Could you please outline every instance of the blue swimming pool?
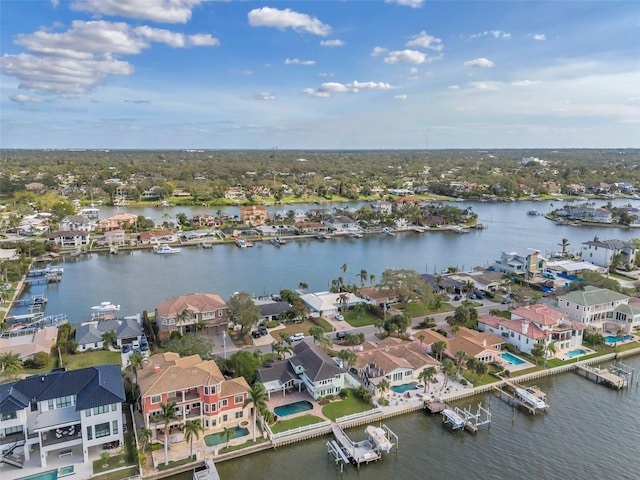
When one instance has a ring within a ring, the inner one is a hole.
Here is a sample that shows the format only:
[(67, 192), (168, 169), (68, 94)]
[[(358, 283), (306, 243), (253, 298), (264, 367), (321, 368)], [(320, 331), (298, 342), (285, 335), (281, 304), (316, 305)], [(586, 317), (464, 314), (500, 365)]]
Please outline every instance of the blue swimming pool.
[(58, 472), (56, 468), (55, 470), (53, 470), (29, 476), (19, 478), (18, 480), (57, 480), (58, 476), (57, 474)]
[[(205, 436), (204, 439), (206, 446), (210, 446), (219, 445), (227, 442), (227, 437), (221, 432)], [(229, 441), (233, 440), (233, 439), (245, 436), (249, 434), (249, 430), (247, 428), (235, 427), (230, 429), (233, 432), (233, 436), (229, 437)]]
[(291, 415), (299, 413), (313, 409), (313, 405), (308, 401), (300, 401), (293, 403), (276, 407), (274, 408), (274, 412), (277, 416), (282, 417)]
[(513, 365), (515, 366), (524, 364), (526, 362), (512, 354), (508, 352), (504, 352), (500, 354), (500, 355), (504, 361), (508, 364)]
[(410, 390), (414, 390), (418, 388), (416, 382), (410, 382), (412, 383), (408, 383), (399, 385), (395, 385), (391, 387), (391, 390), (396, 393), (403, 393)]
[(583, 355), (587, 353), (587, 350), (581, 349), (575, 349), (566, 353), (566, 357), (571, 358), (573, 358), (577, 356)]
[(618, 336), (609, 335), (604, 337), (606, 343), (611, 344), (617, 343), (624, 341), (630, 340), (631, 336), (630, 335)]

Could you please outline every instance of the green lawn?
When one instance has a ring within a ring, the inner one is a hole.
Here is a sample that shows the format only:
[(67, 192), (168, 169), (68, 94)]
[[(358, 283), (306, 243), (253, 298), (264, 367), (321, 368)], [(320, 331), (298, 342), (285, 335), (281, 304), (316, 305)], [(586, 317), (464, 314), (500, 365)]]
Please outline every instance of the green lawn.
[(96, 475), (92, 477), (92, 479), (99, 480), (118, 480), (125, 479), (129, 478), (138, 474), (138, 467), (131, 467), (125, 469), (114, 472), (108, 473), (101, 475)]
[(356, 313), (353, 311), (347, 311), (344, 315), (346, 322), (354, 328), (372, 325), (374, 325), (377, 317), (372, 314), (367, 312), (363, 313), (359, 316), (356, 316)]
[(273, 433), (278, 433), (301, 427), (318, 423), (325, 421), (326, 420), (318, 416), (310, 415), (303, 415), (290, 419), (277, 421), (274, 425), (270, 427)]
[(347, 392), (347, 396), (345, 400), (340, 400), (332, 402), (324, 406), (322, 410), (323, 415), (330, 419), (335, 421), (335, 419), (346, 415), (366, 411), (372, 409), (372, 406), (364, 402), (358, 397), (357, 397), (352, 389), (344, 389), (343, 391)]
[[(410, 314), (413, 317), (426, 316), (440, 313), (451, 312), (455, 310), (451, 304), (444, 302), (442, 302), (439, 308), (435, 309), (428, 306), (419, 302), (411, 302), (407, 304), (406, 312)], [(393, 306), (398, 309), (403, 310), (401, 304), (394, 304)]]
[(74, 370), (104, 364), (121, 364), (121, 356), (120, 352), (115, 352), (104, 350), (99, 350), (95, 351), (72, 354), (63, 356), (63, 366), (70, 370)]

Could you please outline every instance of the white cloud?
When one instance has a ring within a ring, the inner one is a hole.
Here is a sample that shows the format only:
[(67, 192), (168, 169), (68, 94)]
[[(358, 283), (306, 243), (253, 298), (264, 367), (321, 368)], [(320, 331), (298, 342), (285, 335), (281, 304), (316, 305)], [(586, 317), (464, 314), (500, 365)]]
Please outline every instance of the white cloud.
[(451, 85), (447, 88), (450, 90), (454, 90), (455, 91), (460, 89), (460, 86), (458, 85)]
[(473, 89), (483, 91), (496, 91), (500, 89), (501, 82), (493, 81), (484, 81), (482, 82), (470, 82), (469, 86), (470, 85)]
[(413, 8), (420, 8), (424, 2), (424, 0), (385, 0), (385, 3), (394, 3), (403, 6), (407, 6)]
[(489, 31), (485, 31), (470, 35), (470, 38), (477, 38), (491, 36), (495, 38), (496, 39), (507, 39), (511, 38), (511, 34), (510, 33), (499, 30), (487, 30)]
[(297, 58), (290, 59), (288, 58), (284, 61), (285, 65), (313, 65), (317, 62), (313, 60), (301, 60)]
[(57, 8), (59, 4), (59, 0), (51, 0), (51, 4), (53, 8)]
[(401, 51), (391, 51), (388, 55), (384, 60), (385, 63), (393, 64), (402, 63), (407, 63), (420, 64), (424, 63), (427, 59), (427, 54), (414, 50), (410, 50), (406, 49)]
[(472, 67), (489, 68), (494, 67), (494, 63), (486, 58), (481, 57), (476, 59), (464, 62), (464, 66), (467, 67)]
[(400, 100), (405, 100), (409, 97), (405, 94), (397, 94), (399, 95), (394, 95), (394, 98)]
[(311, 16), (293, 11), (290, 9), (281, 10), (275, 8), (265, 7), (251, 10), (248, 14), (249, 25), (256, 27), (260, 26), (271, 27), (283, 30), (290, 28), (297, 32), (306, 32), (322, 36), (328, 35), (331, 31), (331, 26), (322, 23), (319, 19), (311, 17)]
[(388, 50), (387, 48), (376, 46), (370, 55), (373, 56), (378, 56), (387, 52)]
[(511, 85), (519, 87), (526, 87), (534, 85), (541, 83), (540, 81), (528, 80), (523, 80), (521, 81), (517, 81), (511, 82)]
[(318, 74), (318, 76), (323, 77), (334, 77), (334, 73), (330, 72), (322, 72)]
[(369, 89), (370, 90), (389, 90), (394, 88), (390, 84), (383, 82), (363, 82), (355, 81), (351, 83), (345, 84), (337, 82), (328, 82), (322, 83), (317, 89), (310, 88), (304, 89), (302, 93), (315, 97), (322, 98), (326, 98), (330, 97), (334, 94), (341, 93), (357, 93), (361, 90)]
[(42, 99), (35, 97), (31, 97), (27, 95), (23, 94), (17, 94), (10, 97), (10, 100), (17, 103), (42, 103), (43, 101)]
[(344, 46), (345, 42), (341, 40), (337, 39), (333, 39), (335, 40), (321, 40), (320, 43), (321, 46), (334, 47)]
[(429, 35), (426, 31), (422, 31), (413, 37), (410, 41), (406, 43), (405, 47), (413, 47), (424, 48), (433, 50), (437, 51), (441, 51), (443, 48), (442, 40), (433, 36)]
[(275, 100), (277, 99), (276, 95), (271, 92), (261, 92), (256, 95), (257, 99), (266, 101), (270, 101)]
[(5, 54), (0, 60), (0, 67), (4, 73), (20, 78), (22, 87), (66, 95), (76, 95), (88, 92), (109, 75), (130, 75), (134, 68), (127, 62), (115, 58), (124, 55), (135, 55), (150, 47), (153, 42), (164, 43), (175, 48), (194, 46), (214, 46), (219, 44), (218, 40), (208, 34), (186, 35), (168, 30), (144, 26), (132, 27), (125, 22), (91, 21), (83, 21), (77, 20), (72, 22), (71, 27), (63, 32), (49, 32), (42, 30), (29, 34), (18, 34), (15, 43), (27, 49), (31, 53), (17, 55)]
[(546, 36), (543, 32), (542, 34), (538, 33), (533, 33), (528, 35), (528, 37), (530, 37), (537, 41), (544, 41), (546, 40)]
[(100, 14), (153, 21), (159, 23), (185, 23), (190, 20), (193, 8), (208, 0), (146, 0), (142, 1), (138, 0), (83, 0), (72, 2), (71, 8), (75, 10), (88, 12), (96, 14)]

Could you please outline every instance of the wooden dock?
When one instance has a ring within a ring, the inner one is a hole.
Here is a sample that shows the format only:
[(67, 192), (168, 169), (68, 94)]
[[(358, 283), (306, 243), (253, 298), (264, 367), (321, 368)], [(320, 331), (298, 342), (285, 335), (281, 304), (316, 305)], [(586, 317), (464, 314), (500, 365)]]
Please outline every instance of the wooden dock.
[[(336, 462), (343, 461), (344, 456), (358, 467), (363, 463), (367, 464), (371, 462), (379, 460), (381, 457), (380, 453), (375, 449), (373, 445), (369, 440), (365, 440), (357, 442), (352, 441), (344, 432), (339, 425), (335, 424), (332, 427), (332, 431), (336, 439), (335, 443), (328, 442), (329, 454), (335, 455)], [(339, 451), (342, 453), (337, 453)]]
[[(506, 390), (495, 385), (494, 390), (496, 392), (500, 399), (511, 405), (515, 407), (519, 407), (534, 415), (546, 409), (537, 408), (529, 403), (526, 402), (516, 396), (516, 395), (506, 391)], [(541, 399), (546, 398), (539, 395), (533, 394), (537, 396)], [(537, 391), (544, 395), (538, 388)], [(509, 385), (513, 387), (514, 383)], [(546, 406), (546, 400), (545, 403)]]
[(425, 401), (424, 403), (424, 407), (430, 414), (434, 414), (441, 413), (444, 409), (449, 408), (450, 408), (447, 403), (438, 401)]
[(597, 383), (600, 383), (618, 390), (628, 387), (630, 382), (628, 377), (632, 377), (633, 373), (626, 371), (625, 367), (622, 363), (623, 368), (617, 367), (606, 369), (602, 369), (585, 365), (578, 365), (576, 371), (579, 374)]

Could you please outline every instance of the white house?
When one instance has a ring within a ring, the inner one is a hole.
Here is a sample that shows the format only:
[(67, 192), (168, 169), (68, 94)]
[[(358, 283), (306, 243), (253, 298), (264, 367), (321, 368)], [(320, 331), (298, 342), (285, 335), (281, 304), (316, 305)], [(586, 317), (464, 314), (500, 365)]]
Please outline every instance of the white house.
[[(49, 373), (33, 375), (24, 379), (0, 385), (0, 448), (5, 454), (4, 461), (15, 466), (29, 461), (32, 455), (39, 455), (41, 468), (46, 468), (49, 456), (69, 456), (69, 463), (85, 463), (89, 461), (89, 450), (101, 452), (103, 444), (112, 443), (123, 444), (123, 417), (122, 404), (126, 399), (119, 365), (99, 365), (77, 370), (56, 369)], [(7, 453), (10, 448), (14, 453), (21, 452), (22, 456), (14, 455), (9, 457)]]
[(630, 242), (615, 239), (602, 241), (598, 240), (587, 241), (582, 243), (582, 248), (581, 253), (583, 261), (587, 261), (603, 268), (609, 268), (612, 264), (615, 256), (619, 255), (619, 266), (630, 266), (634, 265), (637, 252), (636, 246)]
[[(317, 313), (322, 312), (323, 315), (333, 315), (337, 314), (340, 308), (346, 309), (360, 303), (364, 303), (363, 299), (349, 292), (338, 293), (324, 292), (319, 292), (315, 293), (310, 293), (301, 295), (301, 299), (306, 306), (310, 309), (312, 313)], [(341, 302), (341, 296), (344, 295), (344, 301)]]

